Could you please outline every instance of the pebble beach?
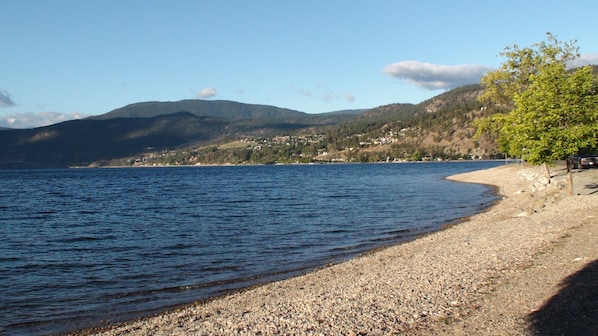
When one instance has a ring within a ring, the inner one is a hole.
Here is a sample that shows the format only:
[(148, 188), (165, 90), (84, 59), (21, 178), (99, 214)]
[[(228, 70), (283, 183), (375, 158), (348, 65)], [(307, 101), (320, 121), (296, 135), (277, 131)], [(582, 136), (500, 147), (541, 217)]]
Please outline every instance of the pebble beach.
[(490, 208), (445, 229), (399, 245), (371, 252), (346, 262), (322, 268), (308, 274), (251, 288), (148, 317), (102, 328), (77, 332), (72, 335), (537, 335), (577, 334), (598, 335), (598, 289), (595, 279), (598, 275), (598, 206), (598, 170), (573, 171), (573, 196), (568, 193), (565, 169), (561, 166), (553, 167), (550, 182), (539, 167), (514, 165), (505, 166), (448, 177), (453, 181), (493, 185), (502, 199)]

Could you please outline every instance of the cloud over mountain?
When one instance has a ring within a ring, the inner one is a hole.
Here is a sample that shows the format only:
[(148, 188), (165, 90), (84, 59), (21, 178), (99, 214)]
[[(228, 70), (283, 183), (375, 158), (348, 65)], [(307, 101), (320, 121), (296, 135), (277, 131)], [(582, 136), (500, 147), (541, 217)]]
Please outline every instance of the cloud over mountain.
[(217, 91), (215, 88), (209, 87), (201, 90), (197, 93), (196, 98), (201, 98), (199, 99), (207, 98), (211, 98), (217, 95)]
[(79, 119), (87, 117), (88, 115), (80, 113), (69, 113), (47, 112), (34, 113), (28, 112), (26, 113), (16, 113), (0, 116), (0, 127), (15, 128), (32, 128), (45, 126), (49, 125), (74, 119)]
[(444, 90), (455, 88), (463, 85), (479, 83), (482, 76), (487, 72), (492, 69), (486, 66), (470, 64), (450, 66), (444, 65), (438, 65), (416, 61), (403, 61), (387, 65), (383, 71), (387, 74), (399, 79), (402, 79), (415, 84), (420, 87), (431, 90), (445, 89)]

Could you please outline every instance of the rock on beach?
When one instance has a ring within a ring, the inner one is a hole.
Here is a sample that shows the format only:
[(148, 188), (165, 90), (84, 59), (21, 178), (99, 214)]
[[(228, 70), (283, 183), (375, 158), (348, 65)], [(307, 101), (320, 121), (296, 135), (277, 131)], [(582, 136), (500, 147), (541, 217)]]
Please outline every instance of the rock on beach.
[[(576, 314), (567, 314), (551, 305), (555, 297), (562, 296), (569, 278), (588, 273), (585, 277), (597, 276), (598, 244), (598, 196), (593, 193), (598, 187), (598, 170), (575, 171), (574, 195), (569, 195), (563, 183), (566, 178), (562, 166), (554, 167), (551, 183), (547, 184), (539, 167), (507, 165), (500, 167), (448, 177), (453, 181), (494, 185), (503, 199), (487, 210), (445, 230), (429, 234), (412, 241), (371, 253), (303, 275), (230, 294), (216, 299), (189, 305), (153, 316), (99, 329), (81, 331), (73, 334), (82, 335), (442, 335), (531, 335), (561, 328), (568, 331), (598, 335), (598, 296), (592, 282), (580, 291), (575, 292), (575, 300), (562, 298)], [(559, 314), (563, 325), (553, 326), (554, 314)]]

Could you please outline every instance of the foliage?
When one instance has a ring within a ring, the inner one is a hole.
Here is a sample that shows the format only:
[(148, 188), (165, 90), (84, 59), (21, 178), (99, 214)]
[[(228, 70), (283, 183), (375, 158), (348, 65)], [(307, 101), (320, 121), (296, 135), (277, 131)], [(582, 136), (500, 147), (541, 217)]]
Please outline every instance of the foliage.
[(507, 114), (497, 114), (476, 122), (478, 136), (485, 132), (496, 135), (500, 149), (512, 155), (523, 156), (532, 164), (550, 163), (557, 159), (561, 159), (585, 149), (595, 149), (598, 132), (598, 81), (592, 73), (592, 67), (588, 66), (567, 72), (566, 63), (579, 56), (578, 49), (574, 46), (574, 42), (564, 43), (557, 40), (552, 34), (547, 33), (548, 41), (535, 44), (530, 48), (509, 47), (501, 54), (508, 59), (498, 70), (489, 73), (481, 79), (487, 90), (479, 99), (485, 103), (505, 104), (513, 107)]

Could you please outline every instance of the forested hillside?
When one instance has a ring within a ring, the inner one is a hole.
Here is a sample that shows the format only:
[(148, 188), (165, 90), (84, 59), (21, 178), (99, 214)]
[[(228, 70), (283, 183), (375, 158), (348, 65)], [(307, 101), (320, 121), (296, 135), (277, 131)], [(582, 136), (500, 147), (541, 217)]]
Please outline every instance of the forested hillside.
[(391, 104), (364, 111), (345, 111), (313, 115), (271, 106), (245, 104), (227, 101), (211, 101), (189, 100), (177, 102), (152, 102), (132, 104), (97, 117), (71, 121), (30, 130), (8, 130), (0, 132), (0, 167), (38, 167), (160, 165), (235, 164), (307, 163), (316, 162), (365, 162), (451, 159), (492, 158), (498, 154), (493, 141), (473, 139), (472, 120), (497, 112), (482, 105), (476, 100), (482, 89), (479, 85), (470, 85), (455, 89), (418, 104)]
[(471, 123), (477, 118), (498, 112), (495, 108), (485, 108), (476, 100), (482, 89), (480, 85), (467, 85), (442, 94), (419, 104), (390, 104), (365, 111), (351, 120), (334, 125), (321, 125), (280, 133), (275, 136), (259, 136), (230, 138), (229, 141), (217, 142), (200, 146), (192, 146), (169, 151), (147, 153), (141, 156), (127, 158), (111, 162), (118, 165), (207, 164), (234, 164), (334, 162), (362, 162), (490, 158), (501, 157), (492, 139), (474, 140), (473, 135), (475, 130)]
[(131, 104), (99, 116), (90, 117), (89, 119), (104, 120), (118, 118), (145, 118), (171, 114), (181, 112), (188, 112), (198, 116), (207, 117), (218, 117), (228, 119), (232, 121), (247, 120), (254, 120), (266, 124), (300, 124), (307, 125), (318, 124), (325, 125), (336, 124), (342, 121), (347, 121), (355, 114), (354, 111), (340, 111), (336, 113), (310, 114), (289, 109), (266, 105), (248, 104), (238, 102), (222, 100), (205, 100), (194, 99), (172, 102), (146, 102)]

